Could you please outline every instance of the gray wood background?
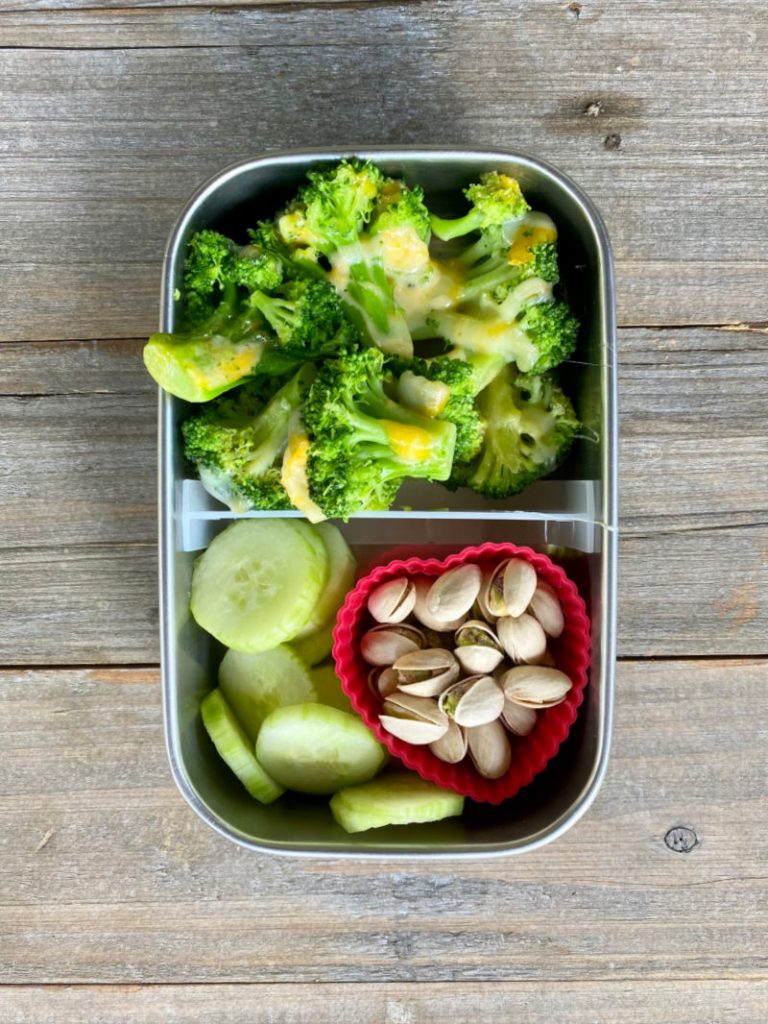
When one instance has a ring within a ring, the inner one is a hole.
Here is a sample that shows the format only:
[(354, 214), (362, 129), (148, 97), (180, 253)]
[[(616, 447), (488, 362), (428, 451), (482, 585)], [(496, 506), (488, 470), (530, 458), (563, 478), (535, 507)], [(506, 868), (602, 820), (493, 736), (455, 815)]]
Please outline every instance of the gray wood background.
[[(272, 3), (220, 0), (0, 0), (0, 667), (0, 1021), (110, 1024), (121, 1022), (367, 1022), (519, 1021), (763, 1024), (768, 1019), (767, 654), (768, 176), (768, 20), (764, 0), (633, 0), (436, 0)], [(141, 342), (157, 321), (159, 276), (164, 240), (185, 198), (201, 181), (228, 163), (284, 147), (392, 143), (484, 145), (526, 150), (560, 166), (591, 194), (606, 218), (615, 248), (618, 284), (621, 439), (620, 622), (615, 744), (607, 780), (589, 816), (549, 848), (523, 858), (446, 866), (284, 861), (235, 849), (198, 821), (174, 790), (163, 752), (158, 681), (155, 494), (155, 393), (140, 364)], [(695, 846), (685, 854), (670, 848), (664, 837), (681, 825)]]

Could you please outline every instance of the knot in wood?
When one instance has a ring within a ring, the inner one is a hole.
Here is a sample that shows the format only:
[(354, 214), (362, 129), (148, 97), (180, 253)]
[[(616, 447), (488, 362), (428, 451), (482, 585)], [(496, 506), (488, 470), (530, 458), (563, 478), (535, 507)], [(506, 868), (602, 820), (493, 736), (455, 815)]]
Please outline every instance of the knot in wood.
[(695, 831), (691, 828), (683, 826), (678, 826), (669, 830), (664, 837), (664, 841), (667, 847), (674, 852), (683, 853), (690, 853), (699, 843), (699, 839)]

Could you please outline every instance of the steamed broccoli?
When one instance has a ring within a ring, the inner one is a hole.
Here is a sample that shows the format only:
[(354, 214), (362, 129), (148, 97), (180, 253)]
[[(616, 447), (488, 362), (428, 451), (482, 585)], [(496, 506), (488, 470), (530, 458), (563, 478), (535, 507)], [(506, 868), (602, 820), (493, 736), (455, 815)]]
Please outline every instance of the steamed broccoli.
[(539, 278), (554, 285), (559, 279), (556, 244), (553, 237), (554, 233), (538, 227), (529, 227), (523, 223), (511, 243), (502, 227), (493, 227), (483, 231), (479, 239), (458, 256), (458, 262), (467, 270), (461, 286), (461, 300), (465, 302), (477, 301), (484, 296), (491, 296), (500, 303), (513, 287), (530, 278)]
[(252, 509), (274, 510), (290, 509), (292, 505), (281, 483), (281, 461), (290, 436), (292, 422), (306, 395), (314, 374), (314, 366), (306, 364), (277, 390), (275, 378), (265, 378), (243, 385), (235, 391), (207, 405), (197, 414), (185, 420), (182, 425), (186, 457), (197, 466), (201, 481), (208, 492), (238, 513)]
[(359, 346), (359, 334), (348, 317), (334, 288), (326, 282), (309, 279), (299, 279), (286, 282), (271, 295), (255, 290), (247, 301), (264, 316), (283, 349), (307, 360), (333, 353), (339, 353)]
[(481, 452), (470, 464), (455, 466), (450, 483), (454, 487), (464, 485), (489, 498), (505, 498), (522, 490), (537, 479), (552, 472), (565, 456), (579, 427), (573, 407), (550, 374), (535, 375), (519, 374), (509, 365), (498, 375), (478, 397), (477, 404), (487, 424), (485, 437)]
[(445, 241), (465, 235), (474, 230), (484, 229), (520, 219), (530, 208), (524, 197), (516, 180), (504, 174), (493, 171), (481, 175), (479, 183), (472, 184), (463, 192), (472, 205), (470, 211), (462, 217), (448, 220), (431, 214), (432, 230), (436, 236)]
[(376, 348), (326, 361), (318, 370), (303, 411), (303, 419), (311, 441), (308, 458), (309, 495), (327, 516), (346, 519), (357, 511), (388, 509), (405, 477), (445, 480), (450, 475), (454, 454), (456, 429), (453, 424), (421, 416), (385, 394), (383, 356)]
[(290, 247), (318, 252), (328, 256), (340, 248), (356, 241), (364, 226), (370, 218), (383, 178), (381, 171), (372, 163), (358, 160), (343, 160), (332, 168), (307, 173), (309, 183), (300, 190), (297, 197), (278, 220), (278, 232)]
[(475, 404), (476, 385), (474, 368), (469, 362), (447, 356), (440, 356), (430, 359), (415, 358), (410, 364), (400, 360), (393, 361), (392, 368), (398, 375), (396, 396), (404, 404), (418, 412), (454, 424), (456, 428), (455, 461), (462, 462), (471, 460), (480, 450), (484, 436), (485, 424)]
[(430, 214), (425, 204), (423, 190), (420, 186), (409, 187), (397, 179), (387, 178), (381, 186), (369, 230), (372, 236), (388, 230), (399, 230), (405, 228), (412, 230), (423, 243), (428, 242), (431, 234)]

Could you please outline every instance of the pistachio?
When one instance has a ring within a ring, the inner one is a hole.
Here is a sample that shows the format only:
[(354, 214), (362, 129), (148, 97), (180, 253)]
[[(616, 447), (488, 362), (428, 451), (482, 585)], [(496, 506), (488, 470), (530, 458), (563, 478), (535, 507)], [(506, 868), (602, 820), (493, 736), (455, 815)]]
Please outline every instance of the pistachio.
[(429, 614), (442, 621), (455, 621), (468, 613), (477, 598), (482, 582), (482, 571), (478, 565), (467, 563), (453, 568), (442, 574), (435, 580), (426, 596), (426, 609)]
[(571, 681), (566, 674), (554, 668), (536, 665), (522, 665), (509, 670), (502, 676), (501, 683), (506, 700), (522, 706), (536, 709), (552, 707), (561, 702), (571, 688)]
[(451, 764), (459, 763), (467, 754), (467, 740), (466, 733), (454, 720), (449, 720), (448, 730), (441, 738), (430, 744), (430, 749), (434, 755), (444, 762)]
[(423, 697), (436, 697), (460, 676), (460, 668), (451, 651), (439, 648), (414, 651), (402, 656), (394, 663), (393, 668), (398, 677), (398, 685), (401, 692)]
[(402, 655), (419, 649), (424, 646), (424, 637), (420, 630), (413, 626), (406, 624), (383, 624), (374, 627), (363, 635), (360, 645), (360, 651), (363, 658), (369, 665), (384, 666), (390, 666)]
[(496, 626), (499, 638), (504, 649), (509, 658), (515, 663), (529, 663), (534, 662), (542, 656), (546, 649), (546, 635), (540, 623), (531, 615), (524, 613), (516, 617), (503, 616), (497, 622)]
[(501, 651), (501, 645), (491, 626), (486, 622), (476, 619), (465, 621), (455, 632), (455, 642), (457, 647), (468, 646), (484, 646)]
[(492, 672), (503, 662), (503, 653), (489, 646), (470, 645), (456, 648), (455, 655), (463, 670), (471, 674), (484, 674)]
[(387, 667), (378, 667), (371, 670), (368, 676), (368, 680), (369, 688), (374, 695), (386, 698), (397, 689), (399, 682), (399, 678), (397, 673), (393, 668)]
[(455, 631), (465, 620), (466, 616), (462, 615), (454, 619), (449, 619), (431, 613), (427, 606), (427, 597), (433, 584), (431, 579), (423, 578), (415, 581), (416, 595), (413, 614), (420, 624), (430, 630), (434, 630), (441, 633)]
[(449, 720), (433, 700), (402, 694), (394, 694), (385, 701), (380, 719), (381, 726), (395, 736), (413, 745), (426, 745), (439, 740), (449, 729)]
[(525, 612), (536, 590), (538, 579), (536, 572), (532, 565), (523, 559), (517, 558), (510, 558), (499, 567), (503, 574), (503, 598), (506, 609), (506, 615), (516, 617)]
[(370, 593), (367, 604), (368, 611), (375, 620), (380, 623), (399, 623), (406, 619), (411, 612), (415, 602), (415, 587), (409, 579), (402, 577), (386, 581)]
[(528, 610), (539, 622), (547, 635), (554, 638), (559, 637), (563, 632), (565, 621), (560, 603), (553, 588), (544, 582), (540, 580), (532, 597)]
[(492, 572), (485, 572), (479, 593), (471, 612), (472, 618), (476, 620), (483, 619), (487, 622), (491, 623), (495, 621), (504, 611), (503, 607), (498, 613), (494, 613), (490, 606), (489, 601), (493, 601), (494, 607), (497, 606), (495, 600), (491, 596), (490, 591), (493, 574)]
[(501, 720), (511, 732), (519, 736), (528, 736), (533, 729), (537, 720), (537, 712), (531, 708), (521, 706), (505, 699)]
[(469, 754), (479, 774), (486, 778), (493, 779), (500, 778), (508, 771), (511, 761), (511, 747), (503, 725), (498, 720), (482, 725), (466, 729)]
[(485, 724), (498, 718), (504, 706), (504, 695), (496, 680), (490, 676), (475, 676), (460, 681), (444, 691), (439, 700), (439, 707), (460, 726), (471, 727)]

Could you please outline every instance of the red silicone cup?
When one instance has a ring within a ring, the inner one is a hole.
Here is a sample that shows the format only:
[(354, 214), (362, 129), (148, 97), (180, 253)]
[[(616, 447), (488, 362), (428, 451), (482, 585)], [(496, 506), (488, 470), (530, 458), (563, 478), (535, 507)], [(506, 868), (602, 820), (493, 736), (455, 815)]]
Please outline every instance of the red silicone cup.
[[(339, 613), (334, 631), (333, 657), (342, 686), (356, 711), (390, 753), (424, 778), (479, 802), (497, 804), (514, 796), (547, 766), (567, 736), (582, 702), (590, 661), (590, 626), (584, 603), (574, 583), (546, 555), (509, 543), (487, 543), (479, 546), (466, 548), (441, 560), (413, 558), (392, 561), (376, 568), (360, 580), (348, 595)], [(427, 746), (413, 746), (393, 736), (381, 727), (379, 720), (382, 702), (369, 690), (368, 677), (370, 669), (359, 654), (362, 635), (375, 624), (367, 610), (369, 594), (380, 584), (397, 577), (435, 577), (460, 564), (475, 563), (487, 569), (512, 556), (525, 559), (533, 565), (540, 579), (549, 584), (557, 595), (564, 613), (565, 627), (561, 636), (549, 644), (558, 668), (569, 676), (574, 684), (562, 704), (537, 712), (537, 724), (527, 737), (509, 736), (513, 746), (512, 764), (506, 775), (499, 779), (486, 779), (479, 775), (468, 757), (456, 765), (447, 764), (436, 757)]]

